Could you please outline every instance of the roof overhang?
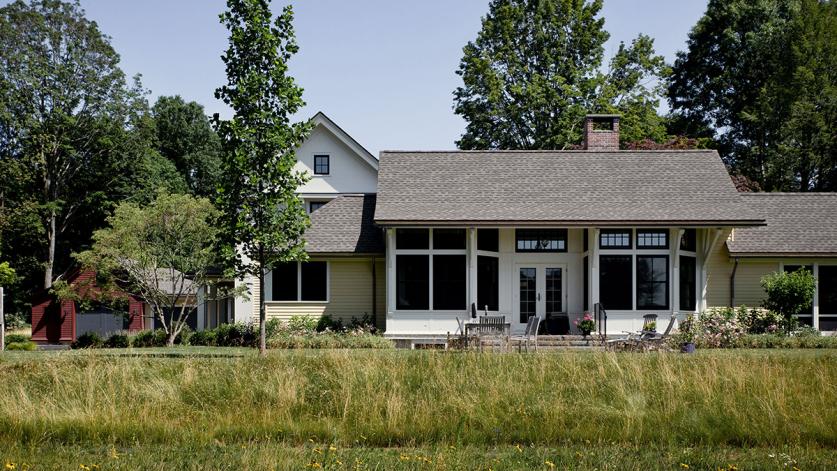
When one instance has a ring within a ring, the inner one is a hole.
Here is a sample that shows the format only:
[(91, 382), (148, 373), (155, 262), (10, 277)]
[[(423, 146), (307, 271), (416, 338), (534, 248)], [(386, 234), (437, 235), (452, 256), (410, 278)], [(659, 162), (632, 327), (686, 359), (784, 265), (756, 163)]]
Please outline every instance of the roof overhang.
[(821, 252), (817, 253), (803, 252), (737, 252), (730, 252), (730, 257), (735, 258), (837, 258), (837, 253), (831, 252)]
[(707, 221), (671, 220), (662, 221), (658, 220), (623, 220), (547, 221), (517, 220), (499, 220), (495, 221), (487, 220), (391, 220), (382, 219), (374, 221), (377, 225), (385, 227), (408, 226), (460, 226), (483, 227), (616, 227), (634, 226), (653, 227), (669, 227), (673, 226), (694, 228), (717, 227), (752, 227), (765, 226), (766, 222), (762, 220)]
[(378, 159), (326, 115), (321, 110), (312, 117), (312, 122), (316, 125), (321, 125), (339, 139), (342, 143), (348, 147), (364, 161), (372, 167), (376, 171), (378, 171)]

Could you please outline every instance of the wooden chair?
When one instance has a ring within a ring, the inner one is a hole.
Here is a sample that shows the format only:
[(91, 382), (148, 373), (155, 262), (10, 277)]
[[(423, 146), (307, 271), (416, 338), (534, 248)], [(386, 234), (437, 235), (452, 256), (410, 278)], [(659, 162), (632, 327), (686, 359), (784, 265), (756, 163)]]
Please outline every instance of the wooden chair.
[(540, 318), (537, 316), (530, 316), (527, 323), (523, 336), (512, 336), (509, 338), (509, 342), (517, 342), (518, 348), (519, 353), (524, 344), (527, 352), (528, 352), (530, 343), (534, 347), (534, 351), (537, 351), (538, 344), (537, 341), (538, 331), (540, 324)]
[(643, 346), (644, 351), (654, 350), (667, 349), (667, 341), (670, 334), (677, 319), (676, 315), (672, 315), (666, 328), (662, 334), (655, 333), (646, 335), (640, 338), (640, 342)]

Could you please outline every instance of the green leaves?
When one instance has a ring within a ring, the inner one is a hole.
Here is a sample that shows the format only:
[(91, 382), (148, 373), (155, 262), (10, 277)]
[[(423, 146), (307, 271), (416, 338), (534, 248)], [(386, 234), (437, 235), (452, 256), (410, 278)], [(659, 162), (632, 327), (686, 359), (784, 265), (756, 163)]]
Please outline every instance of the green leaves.
[(492, 0), (476, 41), (466, 44), (457, 74), (463, 78), (463, 85), (454, 91), (454, 110), (467, 121), (466, 131), (456, 145), (464, 149), (564, 149), (581, 143), (581, 119), (589, 112), (617, 112), (624, 115), (619, 127), (626, 138), (622, 141), (647, 139), (662, 140), (666, 137), (664, 122), (655, 112), (662, 92), (661, 83), (669, 72), (662, 57), (655, 55), (651, 38), (641, 35), (629, 46), (621, 45), (606, 74), (602, 72), (603, 46), (609, 35), (604, 29), (604, 20), (598, 17), (603, 2), (570, 0)]
[(811, 307), (816, 288), (816, 282), (812, 273), (804, 268), (791, 273), (785, 272), (778, 272), (767, 275), (761, 279), (761, 285), (768, 297), (762, 303), (764, 308), (777, 313), (788, 319), (803, 312)]

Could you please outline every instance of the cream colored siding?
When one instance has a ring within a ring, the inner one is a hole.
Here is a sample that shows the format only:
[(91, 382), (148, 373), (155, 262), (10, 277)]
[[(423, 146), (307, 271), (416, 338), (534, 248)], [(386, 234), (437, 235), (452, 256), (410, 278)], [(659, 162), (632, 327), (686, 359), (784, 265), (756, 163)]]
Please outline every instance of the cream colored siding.
[(730, 301), (730, 277), (733, 267), (725, 242), (724, 242), (730, 231), (725, 231), (713, 250), (709, 255), (706, 265), (707, 273), (707, 281), (706, 302), (709, 307), (727, 306)]
[[(370, 319), (373, 314), (373, 302), (372, 261), (368, 258), (329, 258), (329, 291), (328, 302), (266, 302), (267, 318), (277, 318), (286, 321), (294, 315), (319, 317), (323, 315), (348, 323), (354, 318), (360, 319), (366, 314)], [(378, 327), (383, 328), (385, 305), (385, 278), (383, 257), (376, 262)]]
[(760, 306), (766, 295), (760, 284), (762, 277), (779, 270), (779, 265), (778, 261), (757, 260), (739, 259), (739, 264), (735, 280), (735, 304), (738, 306), (744, 305), (749, 306)]
[(251, 290), (250, 296), (252, 309), (252, 314), (251, 318), (254, 322), (258, 323), (259, 317), (259, 300), (261, 288), (258, 278), (250, 276), (251, 282), (250, 284)]

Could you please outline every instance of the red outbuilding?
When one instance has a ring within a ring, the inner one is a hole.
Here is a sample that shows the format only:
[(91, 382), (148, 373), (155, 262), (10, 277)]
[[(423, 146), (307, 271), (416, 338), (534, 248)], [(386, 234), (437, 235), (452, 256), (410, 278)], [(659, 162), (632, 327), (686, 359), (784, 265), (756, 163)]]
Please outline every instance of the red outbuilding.
[[(31, 315), (32, 341), (44, 344), (70, 343), (80, 335), (87, 332), (95, 332), (102, 336), (121, 331), (135, 332), (144, 329), (145, 302), (124, 292), (111, 292), (109, 297), (118, 297), (126, 301), (127, 309), (116, 311), (101, 303), (83, 303), (72, 300), (59, 300), (51, 293), (44, 291), (33, 300)], [(91, 270), (74, 272), (67, 280), (68, 284), (75, 288), (82, 294), (99, 291), (96, 281), (96, 273)]]

